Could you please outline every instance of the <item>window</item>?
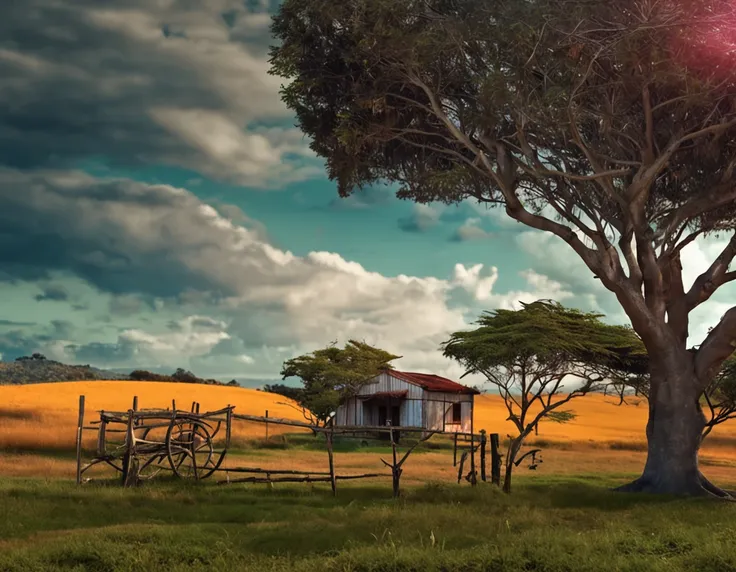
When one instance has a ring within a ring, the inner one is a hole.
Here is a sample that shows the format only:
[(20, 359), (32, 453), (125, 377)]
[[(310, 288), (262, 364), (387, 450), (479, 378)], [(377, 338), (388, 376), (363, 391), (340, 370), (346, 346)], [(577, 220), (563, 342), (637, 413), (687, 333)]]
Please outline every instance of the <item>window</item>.
[(462, 412), (462, 408), (461, 403), (454, 403), (452, 407), (452, 423), (457, 424), (461, 424)]

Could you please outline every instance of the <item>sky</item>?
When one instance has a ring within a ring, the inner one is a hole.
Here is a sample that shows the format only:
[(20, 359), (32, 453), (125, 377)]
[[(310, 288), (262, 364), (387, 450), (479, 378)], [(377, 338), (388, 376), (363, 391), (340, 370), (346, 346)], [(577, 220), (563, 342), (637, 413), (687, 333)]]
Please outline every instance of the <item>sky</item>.
[[(629, 323), (611, 294), (607, 292), (560, 239), (513, 223), (502, 211), (467, 202), (452, 206), (415, 204), (395, 199), (393, 188), (381, 185), (342, 200), (278, 94), (282, 79), (268, 74), (269, 23), (276, 4), (267, 1), (193, 0), (25, 0), (4, 5), (0, 22), (0, 353), (5, 361), (37, 351), (51, 359), (112, 369), (170, 371), (180, 366), (201, 375), (255, 386), (277, 380), (283, 361), (335, 341), (362, 340), (402, 356), (395, 367), (458, 378), (464, 372), (437, 349), (451, 332), (470, 328), (480, 312), (544, 298), (604, 314), (610, 323)], [(727, 308), (736, 291), (729, 286), (693, 314), (690, 343), (698, 344)], [(686, 283), (707, 267), (725, 240), (714, 238), (688, 245), (683, 257)]]

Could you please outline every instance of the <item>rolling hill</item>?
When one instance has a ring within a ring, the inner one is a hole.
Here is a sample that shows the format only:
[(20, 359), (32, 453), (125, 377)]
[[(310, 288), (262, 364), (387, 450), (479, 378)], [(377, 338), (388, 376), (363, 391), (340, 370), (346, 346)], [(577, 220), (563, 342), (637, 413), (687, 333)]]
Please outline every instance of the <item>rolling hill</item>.
[[(268, 410), (269, 416), (302, 420), (300, 413), (282, 396), (246, 388), (181, 383), (132, 381), (118, 382), (98, 380), (5, 386), (0, 389), (0, 448), (28, 449), (50, 449), (71, 447), (74, 441), (79, 394), (86, 395), (86, 419), (92, 420), (99, 410), (128, 410), (134, 397), (138, 395), (140, 408), (168, 408), (175, 399), (178, 409), (189, 409), (193, 401), (199, 401), (202, 411), (219, 409), (229, 404), (235, 405), (238, 413), (262, 415)], [(566, 408), (577, 415), (572, 422), (561, 424), (545, 421), (541, 423), (537, 440), (626, 447), (644, 441), (648, 409), (645, 400), (618, 407), (614, 398), (593, 394), (572, 401)], [(501, 398), (496, 395), (481, 395), (476, 398), (475, 413), (475, 430), (485, 429), (490, 433), (499, 433), (502, 438), (514, 431)], [(264, 437), (263, 424), (239, 422), (234, 427), (234, 438)], [(710, 441), (716, 441), (715, 437), (727, 436), (734, 426), (734, 421), (718, 427)], [(294, 428), (270, 425), (270, 434), (293, 432)]]

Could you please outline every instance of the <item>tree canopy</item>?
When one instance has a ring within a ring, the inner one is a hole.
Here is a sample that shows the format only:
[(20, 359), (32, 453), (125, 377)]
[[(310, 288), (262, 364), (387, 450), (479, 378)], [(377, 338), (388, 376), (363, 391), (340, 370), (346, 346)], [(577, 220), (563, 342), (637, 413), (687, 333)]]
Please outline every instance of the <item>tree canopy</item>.
[(342, 400), (355, 394), (365, 384), (389, 366), (390, 362), (400, 357), (365, 343), (351, 339), (342, 349), (333, 344), (325, 348), (285, 361), (281, 371), (282, 378), (299, 377), (303, 384), (302, 390), (294, 395), (295, 401), (302, 407), (307, 418), (316, 423), (324, 424), (329, 421)]

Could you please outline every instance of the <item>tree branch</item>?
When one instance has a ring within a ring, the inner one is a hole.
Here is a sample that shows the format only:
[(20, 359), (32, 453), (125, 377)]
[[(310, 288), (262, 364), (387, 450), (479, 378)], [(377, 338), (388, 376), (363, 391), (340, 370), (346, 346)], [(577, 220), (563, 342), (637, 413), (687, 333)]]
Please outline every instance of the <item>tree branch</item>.
[(695, 373), (704, 389), (717, 373), (725, 360), (731, 356), (736, 350), (736, 305), (726, 312), (717, 326), (709, 334), (696, 353), (695, 360)]
[(736, 200), (736, 190), (732, 183), (728, 183), (728, 190), (720, 186), (703, 195), (701, 195), (687, 202), (670, 214), (658, 225), (659, 229), (655, 234), (655, 238), (658, 243), (665, 245), (670, 242), (674, 233), (690, 221), (706, 213), (726, 205)]
[(734, 276), (736, 272), (728, 272), (730, 265), (736, 256), (736, 233), (734, 233), (728, 243), (708, 269), (696, 279), (692, 286), (686, 295), (686, 303), (688, 311), (691, 311), (698, 306), (709, 299), (715, 291), (728, 281), (734, 280)]
[(599, 276), (609, 289), (614, 290), (624, 275), (618, 256), (612, 247), (603, 252), (589, 248), (580, 240), (572, 229), (542, 216), (531, 213), (522, 204), (513, 188), (514, 173), (512, 168), (513, 164), (504, 145), (500, 142), (496, 142), (496, 160), (498, 168), (494, 168), (485, 152), (473, 143), (471, 139), (456, 126), (444, 111), (435, 93), (415, 74), (409, 73), (408, 78), (413, 84), (422, 89), (429, 100), (433, 114), (442, 122), (451, 134), (469, 150), (477, 156), (504, 196), (506, 203), (506, 212), (512, 218), (528, 226), (557, 235), (570, 245), (592, 271)]

